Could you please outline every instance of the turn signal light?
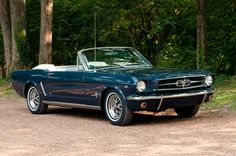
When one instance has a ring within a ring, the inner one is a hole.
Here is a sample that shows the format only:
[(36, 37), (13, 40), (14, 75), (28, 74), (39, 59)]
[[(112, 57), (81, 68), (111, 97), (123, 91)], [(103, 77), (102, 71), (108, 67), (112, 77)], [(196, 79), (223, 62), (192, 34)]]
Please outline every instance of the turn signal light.
[(213, 97), (213, 95), (211, 95), (208, 97), (208, 101), (210, 101)]
[(147, 107), (147, 103), (146, 102), (142, 102), (140, 105), (141, 110), (142, 109), (145, 109)]

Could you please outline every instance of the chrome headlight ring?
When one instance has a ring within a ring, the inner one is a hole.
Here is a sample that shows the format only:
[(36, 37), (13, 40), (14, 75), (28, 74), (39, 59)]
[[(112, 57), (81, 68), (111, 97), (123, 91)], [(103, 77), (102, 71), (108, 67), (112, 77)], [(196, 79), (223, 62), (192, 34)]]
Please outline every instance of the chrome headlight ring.
[(205, 79), (205, 84), (208, 86), (212, 85), (213, 81), (213, 80), (212, 76), (206, 76)]
[(146, 83), (143, 81), (138, 81), (136, 85), (136, 87), (139, 92), (143, 92), (146, 88)]

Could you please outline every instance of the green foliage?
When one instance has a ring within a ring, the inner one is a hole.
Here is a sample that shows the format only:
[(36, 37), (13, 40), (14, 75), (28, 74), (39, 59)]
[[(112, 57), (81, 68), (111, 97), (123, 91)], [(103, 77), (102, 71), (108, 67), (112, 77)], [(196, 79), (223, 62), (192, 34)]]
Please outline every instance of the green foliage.
[(15, 91), (12, 89), (11, 82), (9, 79), (5, 79), (0, 76), (0, 98), (3, 97), (9, 96), (12, 97), (12, 95), (17, 96)]
[(208, 25), (208, 30), (209, 50), (210, 62), (211, 70), (212, 70), (217, 73), (222, 73), (229, 74), (231, 75), (236, 74), (236, 66), (235, 62), (236, 58), (236, 1), (219, 1), (209, 0), (208, 11), (209, 20)]
[(209, 102), (204, 104), (204, 107), (208, 109), (220, 109), (225, 108), (228, 110), (235, 110), (236, 108), (236, 76), (230, 76), (232, 77), (223, 74), (216, 76), (216, 77), (214, 85), (216, 89), (216, 94), (215, 92), (213, 100)]
[(1, 86), (4, 82), (5, 84), (5, 79), (1, 77), (0, 78), (0, 84)]
[[(76, 59), (75, 57), (78, 50), (94, 46), (94, 12), (96, 12), (97, 24), (97, 46), (129, 46), (137, 48), (142, 53), (157, 67), (178, 68), (196, 68), (196, 5), (196, 1), (184, 0), (124, 0), (118, 1), (112, 0), (108, 1), (102, 0), (54, 0), (53, 29), (53, 55), (52, 59), (54, 64), (76, 64)], [(208, 26), (207, 31), (208, 43), (209, 65), (202, 67), (209, 69), (217, 74), (224, 74), (231, 75), (236, 74), (236, 65), (234, 61), (236, 57), (236, 2), (232, 1), (218, 1), (208, 0), (207, 12)], [(40, 22), (40, 1), (27, 0), (27, 37), (29, 40), (29, 46), (31, 50), (30, 55), (31, 62), (36, 65), (38, 61)]]
[[(132, 46), (138, 48), (155, 66), (159, 62), (166, 66), (173, 64), (180, 58), (183, 59), (191, 50), (191, 56), (192, 60), (185, 66), (190, 67), (194, 67), (193, 61), (195, 36), (193, 35), (195, 31), (195, 21), (193, 16), (195, 16), (194, 3), (190, 3), (189, 1), (178, 1), (178, 2), (162, 0), (156, 1), (158, 0), (120, 1), (105, 1), (101, 0), (97, 1), (55, 1), (54, 18), (54, 42), (54, 49), (56, 52), (53, 56), (55, 63), (60, 63), (69, 64), (74, 62), (74, 56), (77, 50), (82, 48), (93, 47), (94, 39), (94, 12), (96, 12), (97, 18), (97, 46)], [(177, 55), (180, 56), (171, 63), (162, 60), (158, 57), (162, 52), (165, 53), (167, 51), (171, 51), (170, 55), (164, 55), (170, 59), (167, 60), (173, 60), (171, 55)], [(182, 31), (183, 27), (187, 28)], [(188, 9), (185, 8), (189, 5)]]
[(17, 25), (15, 28), (15, 37), (18, 53), (19, 51), (20, 57), (20, 63), (25, 67), (31, 67), (33, 63), (32, 63), (31, 59), (30, 50), (28, 43), (26, 34), (26, 30), (21, 27), (22, 26)]
[[(29, 60), (31, 61), (31, 66), (35, 66), (38, 64), (39, 50), (40, 29), (40, 1), (31, 0), (27, 0), (26, 3), (26, 28), (27, 34), (28, 44), (30, 51), (30, 56)], [(55, 38), (54, 40), (56, 40)]]
[(234, 79), (230, 77), (232, 76), (224, 75), (226, 74), (221, 74), (217, 76), (216, 77), (214, 80), (214, 86), (217, 87), (229, 87), (229, 82), (230, 82)]

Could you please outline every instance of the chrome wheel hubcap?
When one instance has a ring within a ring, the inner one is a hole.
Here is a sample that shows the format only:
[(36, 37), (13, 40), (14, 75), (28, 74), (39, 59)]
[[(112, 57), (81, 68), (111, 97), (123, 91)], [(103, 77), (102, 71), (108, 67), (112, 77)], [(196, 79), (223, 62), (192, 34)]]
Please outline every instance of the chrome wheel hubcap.
[(122, 112), (122, 103), (120, 98), (116, 93), (113, 93), (109, 94), (106, 103), (107, 101), (107, 108), (108, 114), (110, 119), (114, 121), (118, 121), (120, 119)]
[(38, 109), (40, 101), (40, 97), (38, 92), (36, 88), (32, 88), (29, 90), (28, 97), (28, 105), (32, 111), (34, 111)]

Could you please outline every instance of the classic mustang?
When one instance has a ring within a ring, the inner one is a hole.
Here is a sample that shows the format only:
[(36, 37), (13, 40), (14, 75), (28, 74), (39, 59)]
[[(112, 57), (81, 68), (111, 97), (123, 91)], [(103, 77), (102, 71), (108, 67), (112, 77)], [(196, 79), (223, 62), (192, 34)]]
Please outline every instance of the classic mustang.
[(211, 75), (208, 71), (202, 70), (163, 70), (155, 69), (151, 63), (144, 58), (138, 51), (133, 48), (127, 47), (102, 47), (98, 48), (83, 49), (77, 53), (77, 65), (59, 66), (55, 66), (52, 64), (42, 64), (37, 66), (31, 70), (26, 70), (16, 71), (12, 73), (12, 84), (17, 93), (21, 96), (27, 98), (27, 105), (30, 111), (34, 114), (38, 114), (45, 113), (49, 105), (53, 105), (74, 108), (78, 107), (103, 110), (111, 123), (115, 125), (128, 125), (132, 119), (134, 111), (146, 111), (157, 112), (164, 111), (169, 108), (174, 108), (175, 112), (181, 117), (192, 117), (198, 112), (200, 104), (209, 101), (212, 97), (214, 91), (212, 87), (213, 80)]

